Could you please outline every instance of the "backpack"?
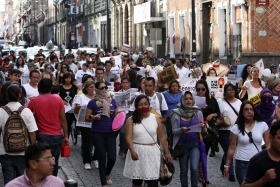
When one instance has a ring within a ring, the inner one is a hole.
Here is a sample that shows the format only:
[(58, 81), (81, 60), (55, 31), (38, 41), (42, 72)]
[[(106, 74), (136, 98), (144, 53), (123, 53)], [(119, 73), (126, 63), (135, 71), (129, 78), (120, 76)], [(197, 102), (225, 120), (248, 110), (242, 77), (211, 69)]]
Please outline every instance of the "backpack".
[(16, 111), (11, 111), (10, 107), (4, 106), (0, 108), (3, 108), (9, 115), (9, 117), (6, 122), (5, 125), (3, 133), (3, 144), (6, 152), (16, 153), (25, 151), (28, 141), (28, 131), (26, 126), (21, 116), (22, 115), (20, 115), (24, 108), (23, 106), (20, 106), (18, 110)]

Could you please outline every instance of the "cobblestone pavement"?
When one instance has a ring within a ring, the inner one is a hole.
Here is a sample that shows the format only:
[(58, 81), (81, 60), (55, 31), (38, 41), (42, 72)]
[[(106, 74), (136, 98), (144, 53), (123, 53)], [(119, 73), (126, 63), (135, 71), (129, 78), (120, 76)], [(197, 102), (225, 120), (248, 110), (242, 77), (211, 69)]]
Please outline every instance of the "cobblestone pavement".
[[(63, 171), (68, 179), (72, 179), (76, 181), (79, 187), (94, 187), (101, 186), (99, 176), (98, 169), (96, 169), (92, 163), (92, 170), (85, 170), (82, 162), (81, 149), (81, 137), (77, 137), (79, 138), (77, 145), (73, 145), (72, 142), (70, 143), (71, 147), (71, 158), (61, 158), (59, 165), (61, 165)], [(237, 187), (239, 186), (237, 182), (231, 182), (227, 179), (223, 177), (219, 169), (220, 163), (222, 156), (222, 150), (213, 157), (208, 157), (208, 178), (211, 183), (208, 187)], [(110, 187), (131, 187), (131, 180), (127, 178), (122, 175), (125, 159), (117, 157), (116, 162), (111, 174), (112, 179), (113, 183)], [(172, 182), (167, 186), (174, 187), (180, 187), (179, 172), (179, 164), (178, 160), (175, 160), (174, 163), (176, 170)], [(203, 186), (200, 182), (198, 186)], [(189, 187), (190, 185), (190, 179), (189, 181)]]

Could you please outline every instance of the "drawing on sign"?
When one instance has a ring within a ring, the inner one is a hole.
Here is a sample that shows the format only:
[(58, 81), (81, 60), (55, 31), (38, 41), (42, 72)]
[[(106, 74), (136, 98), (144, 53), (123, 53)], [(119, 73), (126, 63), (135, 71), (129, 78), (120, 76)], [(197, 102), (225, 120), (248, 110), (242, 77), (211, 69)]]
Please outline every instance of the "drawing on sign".
[(175, 70), (174, 65), (171, 66), (165, 69), (164, 70), (157, 74), (159, 82), (157, 83), (161, 86), (172, 81), (173, 80), (178, 79), (178, 75)]

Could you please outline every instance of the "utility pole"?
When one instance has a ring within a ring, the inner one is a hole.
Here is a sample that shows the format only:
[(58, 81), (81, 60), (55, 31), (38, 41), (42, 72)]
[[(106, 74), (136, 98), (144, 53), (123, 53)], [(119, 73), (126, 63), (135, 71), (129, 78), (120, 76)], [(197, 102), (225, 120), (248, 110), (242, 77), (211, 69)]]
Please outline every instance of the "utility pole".
[(75, 33), (74, 45), (75, 47), (73, 48), (77, 49), (77, 35), (76, 30), (77, 32), (76, 27), (76, 16), (77, 10), (77, 6), (75, 3), (75, 7), (74, 11), (75, 9), (74, 14), (74, 35)]
[(57, 11), (55, 8), (55, 33), (54, 44), (57, 45)]
[[(42, 41), (44, 46), (44, 37), (45, 39), (44, 34), (45, 21), (45, 17), (43, 16), (44, 17), (43, 20), (43, 40)], [(41, 1), (42, 5), (41, 3), (42, 7), (42, 11), (44, 11), (43, 6), (43, 1)], [(45, 14), (45, 16), (46, 16), (46, 15)]]
[(106, 9), (107, 13), (107, 42), (106, 46), (107, 44), (107, 48), (110, 52), (111, 48), (111, 41), (110, 43), (111, 39), (111, 26), (109, 12), (109, 0), (107, 0), (107, 8), (106, 6), (107, 10)]
[(195, 0), (192, 0), (192, 58), (196, 57), (196, 25), (195, 10)]

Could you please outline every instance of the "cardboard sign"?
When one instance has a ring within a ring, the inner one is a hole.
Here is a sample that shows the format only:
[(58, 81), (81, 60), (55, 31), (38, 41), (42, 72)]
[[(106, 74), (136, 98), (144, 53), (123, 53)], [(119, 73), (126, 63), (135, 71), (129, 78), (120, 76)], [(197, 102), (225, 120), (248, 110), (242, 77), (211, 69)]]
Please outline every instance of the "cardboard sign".
[(174, 65), (171, 66), (165, 69), (159, 73), (157, 74), (159, 82), (158, 80), (158, 84), (161, 86), (167, 83), (171, 82), (171, 81), (179, 78), (178, 75), (175, 70)]
[(207, 77), (206, 81), (208, 85), (209, 89), (210, 95), (216, 98), (216, 99), (223, 98), (224, 92), (224, 86), (227, 82), (227, 77)]
[(254, 106), (255, 106), (260, 103), (260, 93), (257, 94), (248, 99), (251, 103), (252, 102)]
[(259, 60), (259, 61), (254, 64), (257, 68), (258, 66), (259, 72), (259, 78), (261, 78), (264, 70), (264, 64), (262, 59)]

